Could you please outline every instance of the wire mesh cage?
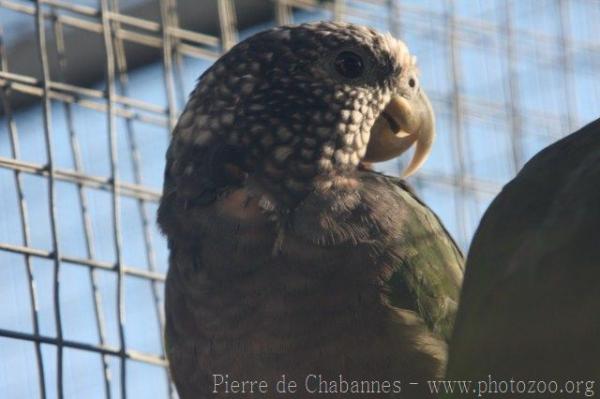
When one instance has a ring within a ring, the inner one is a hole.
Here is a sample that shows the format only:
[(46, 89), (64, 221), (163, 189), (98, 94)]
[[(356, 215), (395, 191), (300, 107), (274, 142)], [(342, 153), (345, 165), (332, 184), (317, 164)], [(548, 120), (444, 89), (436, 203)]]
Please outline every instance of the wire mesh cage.
[[(161, 332), (164, 320), (162, 307), (167, 251), (154, 219), (161, 188), (164, 158), (170, 132), (199, 74), (239, 40), (269, 26), (332, 18), (368, 25), (402, 38), (419, 58), (422, 83), (430, 95), (437, 118), (438, 139), (429, 161), (411, 181), (425, 201), (435, 210), (465, 249), (483, 211), (496, 193), (534, 153), (557, 138), (595, 118), (600, 105), (600, 24), (600, 3), (596, 0), (492, 1), (448, 0), (344, 0), (333, 1), (299, 0), (0, 0), (0, 353), (0, 398), (155, 398), (176, 396), (168, 377)], [(379, 168), (391, 174), (399, 173), (403, 159), (386, 162)]]

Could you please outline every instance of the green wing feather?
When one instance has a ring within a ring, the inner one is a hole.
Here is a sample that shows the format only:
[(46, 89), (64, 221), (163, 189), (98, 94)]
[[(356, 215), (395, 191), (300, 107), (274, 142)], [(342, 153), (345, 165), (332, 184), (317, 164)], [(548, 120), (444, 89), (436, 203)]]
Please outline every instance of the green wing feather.
[(392, 305), (401, 308), (413, 308), (431, 329), (447, 341), (450, 336), (457, 307), (464, 268), (464, 258), (457, 245), (436, 214), (422, 202), (401, 179), (388, 178), (399, 199), (403, 204), (403, 212), (401, 220), (401, 233), (389, 252), (393, 272), (387, 283), (389, 287), (389, 300)]

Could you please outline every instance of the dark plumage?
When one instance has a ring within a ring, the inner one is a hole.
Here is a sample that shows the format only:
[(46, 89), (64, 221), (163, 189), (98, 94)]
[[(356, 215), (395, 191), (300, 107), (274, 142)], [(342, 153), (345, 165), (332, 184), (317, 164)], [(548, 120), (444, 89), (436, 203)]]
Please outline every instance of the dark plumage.
[[(597, 381), (600, 377), (600, 291), (598, 285), (600, 275), (600, 119), (543, 150), (527, 163), (514, 180), (507, 185), (494, 201), (484, 216), (475, 236), (468, 256), (464, 287), (450, 354), (449, 375), (453, 378), (468, 379), (487, 378), (490, 373), (494, 379), (557, 380), (562, 390), (564, 381)], [(578, 387), (580, 396), (592, 396), (588, 382)]]
[(411, 193), (403, 181), (370, 171), (361, 162), (389, 159), (416, 143), (417, 149), (409, 173), (423, 162), (433, 139), (433, 115), (425, 94), (418, 85), (415, 60), (401, 42), (363, 27), (334, 23), (322, 23), (272, 29), (254, 36), (232, 48), (201, 77), (175, 129), (167, 157), (164, 191), (157, 220), (168, 238), (171, 254), (166, 289), (166, 339), (172, 375), (182, 399), (208, 397), (213, 388), (212, 374), (221, 373), (236, 379), (264, 379), (270, 383), (269, 394), (274, 397), (274, 383), (283, 374), (298, 381), (302, 395), (305, 375), (313, 372), (334, 380), (341, 373), (346, 379), (403, 381), (402, 391), (419, 390), (408, 385), (408, 379), (418, 381), (443, 374), (447, 339), (452, 324), (462, 273), (462, 255), (435, 215)]

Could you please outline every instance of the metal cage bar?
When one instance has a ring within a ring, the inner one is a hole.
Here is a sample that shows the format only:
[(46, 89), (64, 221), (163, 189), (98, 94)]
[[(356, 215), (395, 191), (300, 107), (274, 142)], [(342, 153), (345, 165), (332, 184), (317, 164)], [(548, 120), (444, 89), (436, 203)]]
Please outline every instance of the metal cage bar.
[(56, 330), (57, 364), (57, 397), (63, 397), (63, 338), (60, 299), (60, 252), (59, 248), (56, 215), (55, 176), (53, 157), (54, 157), (52, 125), (51, 120), (50, 98), (48, 94), (49, 90), (50, 75), (48, 59), (46, 51), (46, 31), (42, 9), (40, 2), (36, 2), (36, 22), (37, 42), (39, 54), (42, 80), (42, 106), (44, 126), (43, 130), (44, 136), (47, 163), (46, 168), (48, 172), (48, 192), (49, 212), (51, 229), (52, 249), (51, 257), (54, 265), (53, 282), (53, 300)]
[[(30, 245), (29, 220), (28, 220), (27, 205), (22, 186), (21, 171), (17, 169), (13, 169), (14, 175), (15, 187), (18, 199), (22, 236), (22, 241), (26, 247)], [(26, 268), (28, 283), (30, 307), (32, 317), (33, 331), (34, 335), (39, 335), (40, 331), (39, 324), (39, 312), (36, 285), (31, 262), (31, 258), (29, 254), (25, 254), (24, 257)], [(10, 89), (3, 87), (0, 91), (0, 98), (6, 114), (6, 120), (8, 127), (11, 150), (11, 156), (16, 159), (20, 157), (19, 144), (15, 121), (13, 117), (10, 103), (8, 99), (8, 93)], [(45, 375), (40, 342), (36, 340), (35, 345), (35, 353), (39, 388), (42, 399), (46, 398)], [(7, 65), (4, 46), (0, 39), (0, 67), (3, 71), (7, 69)]]

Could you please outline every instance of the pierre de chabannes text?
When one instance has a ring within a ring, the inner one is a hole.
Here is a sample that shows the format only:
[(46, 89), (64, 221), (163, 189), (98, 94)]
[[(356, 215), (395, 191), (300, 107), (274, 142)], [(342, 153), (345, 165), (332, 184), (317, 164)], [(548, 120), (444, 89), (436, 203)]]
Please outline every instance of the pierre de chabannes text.
[(339, 375), (337, 379), (327, 379), (320, 374), (307, 374), (303, 381), (299, 381), (290, 378), (283, 373), (279, 379), (270, 382), (265, 380), (238, 380), (231, 377), (227, 374), (212, 374), (213, 394), (221, 393), (242, 394), (265, 394), (270, 392), (274, 392), (284, 394), (288, 393), (291, 394), (302, 392), (313, 394), (340, 393), (355, 393), (359, 394), (370, 393), (379, 394), (399, 393), (403, 390), (401, 381), (395, 380), (361, 380), (345, 379), (343, 375)]
[[(242, 380), (236, 379), (227, 374), (212, 374), (212, 394), (265, 394), (269, 393), (286, 394), (306, 393), (315, 395), (340, 394), (362, 394), (382, 395), (407, 393), (422, 383), (418, 382), (402, 382), (398, 380), (363, 380), (347, 379), (341, 374), (334, 378), (326, 378), (320, 374), (307, 374), (303, 380), (298, 381), (283, 374), (276, 381), (258, 380)], [(459, 381), (441, 380), (425, 381), (424, 384), (432, 395), (452, 393), (479, 397), (496, 394), (529, 394), (562, 395), (566, 394), (585, 397), (595, 397), (595, 380), (570, 380), (558, 382), (554, 380), (545, 381), (541, 380), (534, 381), (516, 380), (496, 380), (490, 374), (486, 380), (473, 381), (469, 380)]]

